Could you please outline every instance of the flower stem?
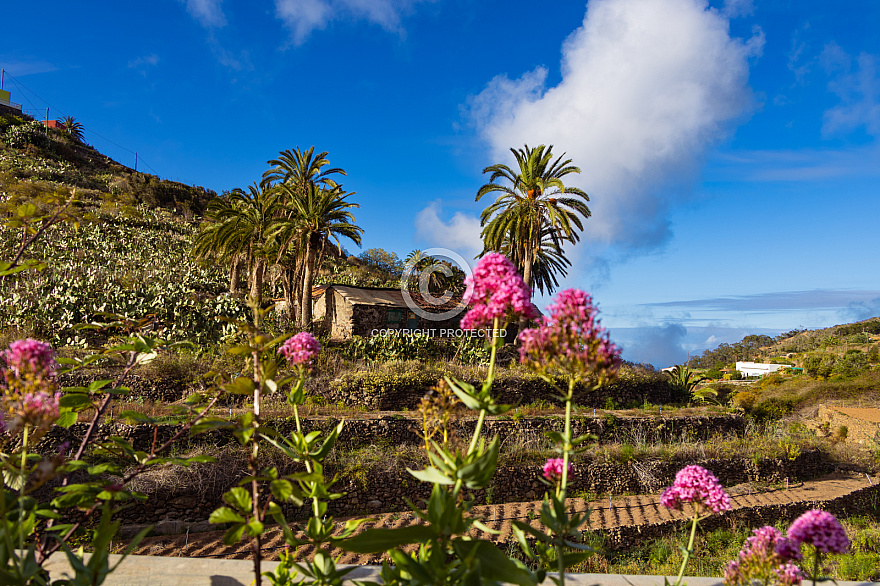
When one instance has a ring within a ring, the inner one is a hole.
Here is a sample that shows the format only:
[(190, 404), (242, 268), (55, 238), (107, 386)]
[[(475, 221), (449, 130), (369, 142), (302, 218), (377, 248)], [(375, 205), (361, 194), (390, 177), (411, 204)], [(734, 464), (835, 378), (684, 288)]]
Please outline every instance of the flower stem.
[(816, 586), (818, 579), (819, 570), (820, 564), (820, 560), (821, 554), (818, 548), (814, 548), (814, 563), (812, 580), (813, 582), (813, 586)]
[(699, 516), (696, 512), (693, 519), (689, 541), (687, 549), (684, 553), (684, 558), (675, 582), (672, 586), (680, 586), (682, 582), (682, 578), (684, 574), (687, 565), (688, 565), (690, 557), (693, 551), (696, 531), (699, 518)]
[[(24, 425), (22, 444), (22, 452), (20, 474), (21, 475), (19, 491), (19, 499), (23, 497), (28, 475), (26, 470), (27, 462), (27, 448), (29, 432), (29, 424)], [(24, 531), (19, 531), (19, 550), (24, 551)], [(24, 511), (21, 507), (21, 501), (19, 500), (19, 523), (24, 523)]]
[[(495, 367), (497, 352), (498, 338), (495, 334), (499, 328), (499, 319), (495, 317), (493, 327), (493, 334), (490, 361), (487, 378), (482, 388), (491, 390), (492, 385), (494, 381), (495, 371)], [(481, 409), (473, 436), (468, 449), (468, 454), (472, 453), (475, 449), (485, 420), (486, 413), (486, 409)]]
[[(568, 471), (570, 456), (572, 449), (571, 424), (571, 408), (575, 379), (570, 376), (569, 381), (568, 392), (566, 396), (566, 407), (562, 447), (563, 461), (561, 479), (556, 488), (556, 493), (557, 497), (564, 507), (567, 493)], [(557, 550), (557, 567), (559, 575), (559, 585), (564, 586), (565, 580), (564, 545), (566, 534), (557, 535), (558, 539), (556, 546)]]

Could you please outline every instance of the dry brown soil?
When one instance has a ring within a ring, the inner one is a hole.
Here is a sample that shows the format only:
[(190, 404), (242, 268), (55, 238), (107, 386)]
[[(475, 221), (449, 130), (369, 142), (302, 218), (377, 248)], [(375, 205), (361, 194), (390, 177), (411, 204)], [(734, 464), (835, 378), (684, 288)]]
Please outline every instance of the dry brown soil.
[[(869, 481), (864, 475), (848, 474), (836, 474), (790, 486), (764, 488), (749, 484), (729, 488), (734, 509), (749, 508), (807, 501), (815, 503), (834, 499), (868, 486)], [(590, 529), (606, 529), (629, 525), (647, 525), (675, 519), (686, 519), (686, 513), (669, 510), (659, 504), (659, 494), (607, 497), (591, 502), (580, 499), (568, 499), (571, 511), (590, 511)], [(222, 544), (222, 530), (184, 535), (158, 536), (145, 539), (134, 553), (141, 555), (226, 558), (231, 559), (248, 559), (252, 556), (249, 542), (244, 541), (232, 546)], [(479, 516), (489, 528), (502, 532), (498, 535), (478, 535), (498, 542), (506, 542), (511, 532), (511, 520), (529, 521), (536, 527), (541, 523), (537, 519), (541, 502), (529, 502), (479, 506), (474, 508), (474, 515)], [(374, 516), (375, 522), (362, 524), (360, 531), (367, 527), (388, 528), (405, 526), (417, 522), (413, 513), (387, 513)], [(262, 547), (264, 559), (276, 559), (285, 545), (280, 530), (271, 527), (264, 536)], [(369, 564), (381, 561), (381, 556), (354, 554), (337, 550), (332, 553), (341, 556), (340, 564)], [(296, 559), (305, 559), (313, 552), (303, 545), (295, 551)]]
[(834, 409), (850, 417), (860, 419), (874, 423), (880, 423), (880, 408), (869, 408), (847, 407), (841, 407), (833, 406)]

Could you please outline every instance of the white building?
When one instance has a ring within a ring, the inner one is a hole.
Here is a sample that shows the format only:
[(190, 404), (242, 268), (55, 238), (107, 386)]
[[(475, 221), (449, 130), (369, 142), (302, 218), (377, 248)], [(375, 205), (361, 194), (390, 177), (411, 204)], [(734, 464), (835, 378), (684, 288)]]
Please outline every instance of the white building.
[(743, 377), (756, 377), (763, 376), (787, 368), (792, 368), (794, 365), (786, 364), (770, 364), (750, 362), (736, 362), (735, 369), (741, 373)]

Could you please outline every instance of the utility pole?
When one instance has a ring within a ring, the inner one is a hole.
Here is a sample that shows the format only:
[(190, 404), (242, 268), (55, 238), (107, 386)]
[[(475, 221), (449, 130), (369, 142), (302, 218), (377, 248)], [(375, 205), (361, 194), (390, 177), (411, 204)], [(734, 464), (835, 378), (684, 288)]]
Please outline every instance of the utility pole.
[(137, 166), (138, 156), (136, 151), (135, 153), (135, 161), (134, 170), (136, 173), (137, 169)]
[(0, 69), (0, 90), (4, 89), (3, 88), (3, 84), (5, 75), (5, 69)]
[(46, 117), (45, 132), (47, 137), (48, 137), (49, 123), (49, 107), (47, 107), (46, 110)]

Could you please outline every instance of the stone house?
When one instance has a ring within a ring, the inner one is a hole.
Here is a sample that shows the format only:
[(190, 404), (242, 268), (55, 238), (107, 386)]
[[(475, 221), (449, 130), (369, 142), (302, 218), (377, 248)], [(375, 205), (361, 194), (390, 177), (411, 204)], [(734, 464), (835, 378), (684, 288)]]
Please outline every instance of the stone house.
[(461, 318), (467, 309), (459, 297), (451, 299), (440, 305), (435, 305), (425, 301), (417, 292), (405, 294), (398, 288), (371, 288), (342, 285), (327, 285), (313, 288), (313, 319), (324, 321), (332, 340), (344, 340), (356, 336), (388, 335), (389, 331), (404, 333), (415, 333), (435, 337), (454, 337)]

